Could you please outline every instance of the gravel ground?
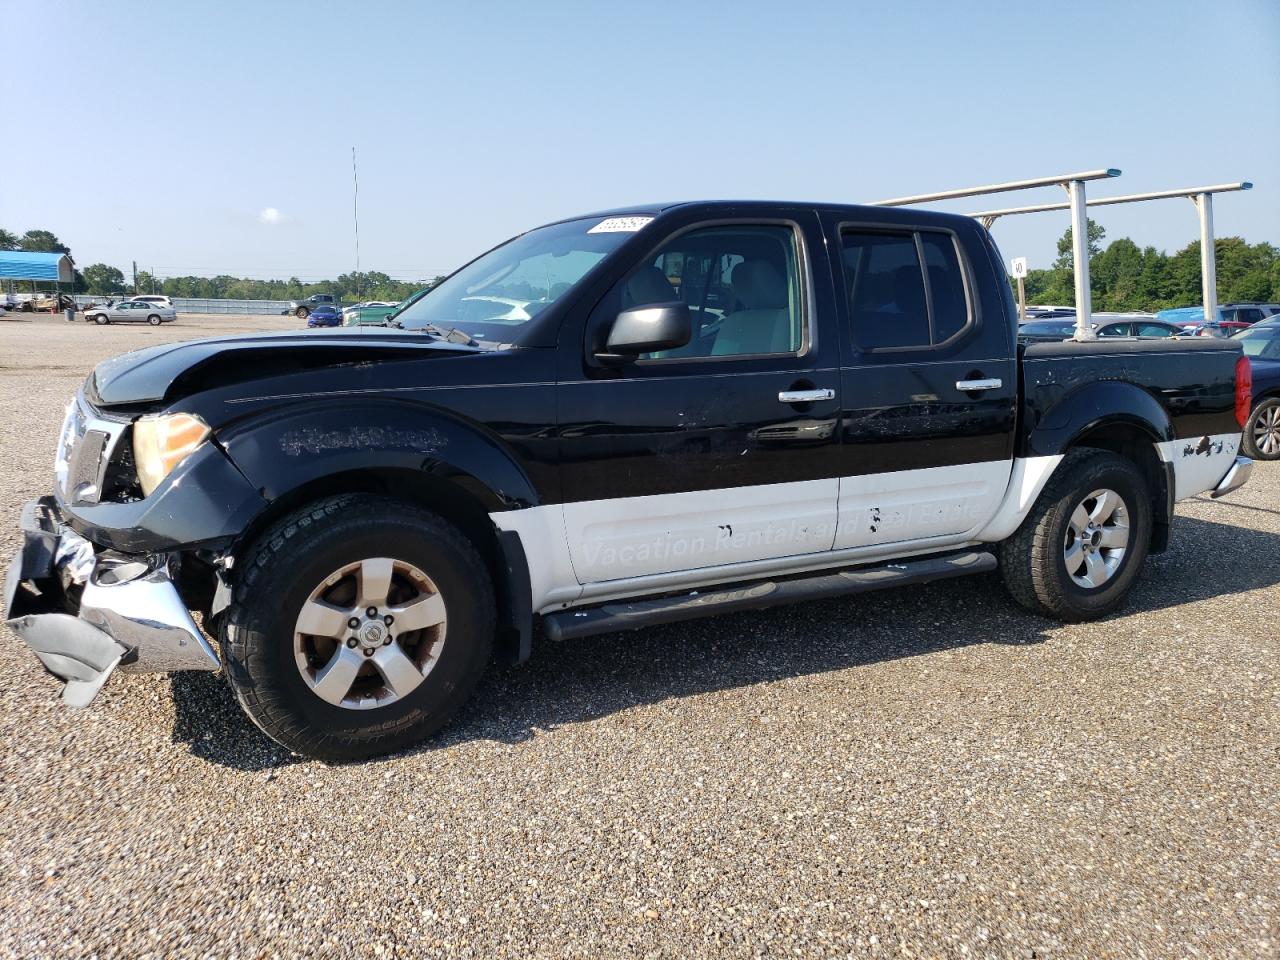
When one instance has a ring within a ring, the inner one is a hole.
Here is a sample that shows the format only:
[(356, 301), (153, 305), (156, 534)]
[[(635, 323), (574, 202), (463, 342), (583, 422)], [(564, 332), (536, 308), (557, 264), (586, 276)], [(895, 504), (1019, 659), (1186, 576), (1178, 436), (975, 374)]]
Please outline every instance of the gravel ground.
[[(240, 714), (219, 674), (114, 677), (90, 712), (71, 714), (56, 701), (56, 687), (8, 630), (0, 629), (0, 954), (13, 957), (330, 956), (610, 957), (633, 956), (1263, 957), (1280, 955), (1280, 739), (1276, 667), (1280, 636), (1280, 465), (1260, 465), (1250, 485), (1221, 503), (1198, 498), (1180, 505), (1172, 550), (1154, 559), (1124, 613), (1099, 623), (1064, 627), (1020, 611), (989, 576), (556, 645), (543, 642), (525, 667), (493, 671), (459, 721), (423, 750), (347, 768), (298, 761), (268, 741)], [(13, 553), (19, 505), (49, 488), (54, 438), (66, 400), (96, 360), (134, 346), (215, 332), (297, 326), (288, 318), (183, 318), (175, 326), (98, 328), (51, 319), (0, 321), (0, 554)]]

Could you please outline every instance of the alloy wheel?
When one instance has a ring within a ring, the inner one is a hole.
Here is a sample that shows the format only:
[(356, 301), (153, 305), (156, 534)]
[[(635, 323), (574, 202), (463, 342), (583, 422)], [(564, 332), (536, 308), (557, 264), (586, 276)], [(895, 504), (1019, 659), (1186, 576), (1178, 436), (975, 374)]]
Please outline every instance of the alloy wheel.
[(1276, 405), (1263, 410), (1256, 419), (1253, 428), (1253, 437), (1254, 445), (1265, 454), (1272, 456), (1280, 453), (1280, 405)]
[(1128, 507), (1118, 493), (1109, 489), (1100, 489), (1092, 492), (1079, 503), (1071, 514), (1064, 537), (1063, 554), (1067, 572), (1078, 586), (1090, 589), (1101, 587), (1111, 579), (1120, 567), (1129, 544), (1130, 528)]
[(413, 563), (377, 556), (350, 563), (334, 571), (313, 590), (298, 615), (294, 632), (294, 653), (298, 669), (313, 693), (333, 706), (356, 710), (372, 709), (395, 703), (416, 689), (437, 663), (445, 641), (447, 617), (443, 598), (431, 579)]

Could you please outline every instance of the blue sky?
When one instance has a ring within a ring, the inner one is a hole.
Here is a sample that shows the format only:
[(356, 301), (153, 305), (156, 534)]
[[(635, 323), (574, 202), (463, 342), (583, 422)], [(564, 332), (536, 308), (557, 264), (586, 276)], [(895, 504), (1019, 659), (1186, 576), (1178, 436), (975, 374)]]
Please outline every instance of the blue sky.
[[(30, 145), (0, 147), (0, 227), (53, 229), (83, 265), (98, 261), (160, 273), (322, 278), (352, 269), (351, 146), (360, 156), (361, 265), (407, 279), (448, 272), (480, 250), (529, 226), (576, 213), (656, 199), (735, 197), (853, 201), (1106, 166), (1124, 169), (1122, 179), (1093, 188), (1098, 196), (1252, 178), (1256, 189), (1217, 200), (1217, 233), (1280, 243), (1280, 4), (1272, 0), (1140, 3), (751, 3), (437, 3), (89, 2), (4, 0), (0, 16), (8, 40), (43, 37), (0, 82), (19, 92), (0, 107), (8, 132), (68, 131), (75, 144), (34, 137)], [(1192, 204), (1173, 200), (1093, 212), (1109, 233), (1173, 251), (1197, 236)], [(1067, 215), (1052, 213), (1003, 220), (994, 231), (1004, 253), (1047, 267)], [(1060, 199), (1057, 189), (937, 205), (959, 211)]]

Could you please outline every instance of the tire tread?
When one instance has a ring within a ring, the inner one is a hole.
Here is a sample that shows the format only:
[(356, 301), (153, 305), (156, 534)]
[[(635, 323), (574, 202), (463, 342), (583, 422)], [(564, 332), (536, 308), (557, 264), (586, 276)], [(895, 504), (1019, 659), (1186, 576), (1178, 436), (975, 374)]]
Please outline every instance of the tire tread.
[[(446, 542), (468, 567), (467, 576), (478, 592), (477, 602), (485, 618), (475, 640), (482, 645), (483, 660), (487, 662), (491, 652), (495, 612), (493, 591), (486, 566), (472, 542), (452, 525), (436, 514), (415, 505), (371, 494), (347, 493), (326, 497), (275, 522), (244, 553), (226, 614), (221, 618), (219, 642), (225, 671), (236, 698), (247, 715), (266, 734), (289, 749), (321, 760), (346, 761), (400, 748), (429, 734), (430, 730), (371, 752), (368, 739), (337, 735), (304, 726), (279, 696), (262, 694), (256, 660), (264, 654), (253, 641), (263, 614), (258, 599), (267, 594), (271, 575), (282, 564), (287, 564), (316, 526), (338, 522), (385, 521), (389, 515), (429, 527), (432, 538)], [(457, 687), (439, 712), (445, 716), (432, 729), (442, 724), (470, 694), (474, 684)]]

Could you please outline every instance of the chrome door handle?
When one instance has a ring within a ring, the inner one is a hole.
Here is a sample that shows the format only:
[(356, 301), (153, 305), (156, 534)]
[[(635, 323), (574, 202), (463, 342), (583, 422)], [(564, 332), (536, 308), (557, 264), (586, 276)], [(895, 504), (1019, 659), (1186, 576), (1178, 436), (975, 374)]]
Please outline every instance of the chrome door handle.
[(991, 390), (1000, 388), (1002, 385), (1002, 380), (998, 378), (992, 378), (988, 379), (962, 380), (956, 382), (956, 387), (959, 392), (974, 392)]
[(795, 404), (834, 399), (835, 395), (834, 389), (828, 388), (820, 388), (816, 389), (780, 391), (778, 395), (779, 402), (786, 404)]

